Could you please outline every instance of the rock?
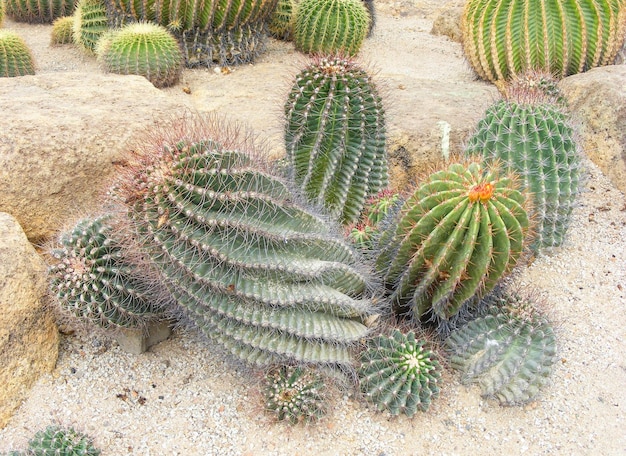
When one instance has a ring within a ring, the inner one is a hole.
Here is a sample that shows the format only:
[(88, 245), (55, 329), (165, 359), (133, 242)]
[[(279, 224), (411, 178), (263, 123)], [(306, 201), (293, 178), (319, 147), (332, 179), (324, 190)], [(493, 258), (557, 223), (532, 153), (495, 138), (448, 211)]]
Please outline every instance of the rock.
[(606, 174), (616, 187), (626, 193), (626, 65), (613, 65), (591, 69), (586, 72), (565, 78), (560, 85), (569, 103), (570, 107), (580, 124), (582, 144), (583, 149), (587, 156)]
[(441, 36), (439, 35), (448, 36), (453, 41), (458, 42), (462, 42), (461, 19), (464, 10), (465, 0), (452, 0), (442, 6), (434, 20), (431, 32), (434, 35)]
[(183, 105), (157, 89), (143, 77), (71, 72), (67, 73), (49, 73), (18, 78), (0, 78), (0, 197), (0, 211), (9, 213), (17, 219), (32, 242), (39, 242), (62, 228), (66, 218), (98, 207), (100, 198), (113, 174), (115, 164), (123, 163), (128, 141), (167, 114), (171, 115)]
[(12, 414), (26, 397), (30, 388), (40, 375), (53, 369), (57, 361), (59, 338), (57, 328), (51, 313), (46, 311), (44, 296), (46, 292), (46, 266), (27, 239), (20, 225), (11, 215), (0, 212), (0, 290), (0, 367), (0, 429), (5, 426)]

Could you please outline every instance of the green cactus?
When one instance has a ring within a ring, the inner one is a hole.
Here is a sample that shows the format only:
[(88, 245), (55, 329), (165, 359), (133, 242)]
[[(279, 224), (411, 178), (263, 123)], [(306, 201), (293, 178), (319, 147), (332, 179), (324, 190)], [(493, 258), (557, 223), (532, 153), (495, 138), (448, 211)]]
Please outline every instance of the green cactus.
[(369, 198), (366, 202), (364, 210), (358, 222), (355, 224), (348, 226), (348, 237), (358, 246), (367, 250), (373, 250), (375, 245), (375, 239), (380, 235), (380, 226), (383, 221), (400, 202), (400, 194), (389, 189), (385, 189), (380, 191), (377, 195)]
[(353, 60), (335, 56), (314, 58), (308, 66), (297, 75), (285, 105), (286, 126), (285, 135), (287, 154), (297, 184), (311, 201), (325, 206), (327, 210), (343, 224), (347, 225), (357, 220), (368, 197), (375, 195), (387, 185), (388, 179), (384, 110), (381, 98), (371, 77)]
[(65, 233), (60, 237), (60, 246), (51, 250), (50, 254), (54, 262), (49, 268), (50, 286), (51, 292), (55, 295), (62, 310), (80, 320), (106, 329), (127, 328), (140, 328), (150, 321), (159, 318), (161, 313), (162, 294), (150, 278), (150, 274), (130, 259), (120, 234), (120, 229), (109, 214), (95, 218), (81, 220), (71, 232)]
[(29, 447), (26, 454), (34, 456), (96, 456), (100, 455), (101, 451), (93, 446), (92, 439), (84, 434), (78, 432), (72, 428), (65, 428), (58, 426), (48, 426), (45, 430), (37, 432), (31, 441), (29, 441)]
[(333, 233), (333, 228), (326, 220), (306, 210), (296, 203), (294, 195), (281, 179), (271, 174), (269, 165), (252, 158), (254, 146), (237, 141), (238, 136), (222, 123), (212, 118), (198, 127), (177, 124), (166, 128), (172, 139), (162, 139), (147, 148), (145, 161), (138, 164), (134, 180), (124, 184), (127, 204), (132, 204), (131, 215), (144, 239), (145, 249), (160, 269), (174, 296), (193, 322), (208, 336), (214, 338), (234, 354), (247, 361), (259, 364), (282, 363), (288, 360), (304, 362), (350, 365), (350, 347), (368, 332), (365, 322), (372, 309), (370, 300), (364, 297), (370, 282), (357, 268), (360, 261), (357, 253), (344, 241)]
[(271, 16), (268, 26), (270, 34), (275, 38), (287, 41), (291, 41), (293, 37), (295, 16), (295, 12), (298, 4), (298, 0), (278, 0), (277, 6)]
[(529, 69), (541, 69), (560, 78), (585, 71), (591, 68), (612, 63), (626, 32), (626, 1), (620, 0), (468, 0), (462, 18), (462, 39), (465, 52), (472, 66), (481, 78), (494, 82), (507, 80), (514, 75)]
[(0, 27), (2, 27), (4, 19), (5, 13), (5, 0), (0, 0)]
[(487, 162), (496, 162), (508, 172), (515, 172), (521, 179), (521, 184), (532, 196), (532, 213), (535, 224), (535, 238), (531, 246), (534, 251), (561, 245), (565, 236), (579, 189), (581, 158), (569, 116), (553, 102), (559, 99), (558, 92), (549, 91), (547, 95), (543, 93), (544, 87), (534, 91), (518, 87), (508, 91), (510, 98), (497, 102), (488, 109), (466, 146), (466, 154), (482, 156)]
[(73, 44), (73, 34), (74, 18), (71, 16), (66, 16), (64, 17), (58, 18), (54, 21), (52, 25), (51, 38), (51, 45)]
[(294, 43), (297, 50), (310, 54), (323, 54), (340, 53), (353, 56), (358, 53), (368, 33), (372, 19), (367, 8), (362, 0), (301, 0), (296, 11), (294, 26)]
[(446, 341), (451, 366), (461, 372), (463, 384), (478, 383), (484, 396), (497, 398), (502, 404), (511, 405), (527, 402), (533, 399), (547, 380), (556, 358), (556, 342), (554, 332), (548, 321), (535, 310), (530, 299), (521, 297), (515, 293), (507, 294), (500, 292), (486, 298), (487, 313), (470, 322), (465, 326), (453, 332)]
[(99, 39), (109, 30), (106, 12), (106, 8), (102, 0), (78, 0), (75, 12), (73, 16), (74, 18), (73, 31), (74, 43), (84, 50), (89, 53), (94, 53)]
[(477, 163), (464, 164), (454, 163), (444, 170), (434, 173), (406, 200), (395, 219), (381, 235), (378, 244), (377, 268), (382, 273), (384, 282), (391, 291), (391, 300), (398, 315), (410, 310), (414, 318), (447, 320), (456, 314), (466, 301), (476, 295), (491, 291), (502, 276), (511, 270), (522, 252), (529, 222), (525, 208), (526, 199), (511, 176), (499, 176), (496, 168), (486, 168)]
[(6, 2), (5, 9), (5, 14), (10, 18), (17, 22), (36, 23), (42, 23), (51, 24), (55, 19), (66, 16), (71, 16), (75, 9), (75, 5), (74, 0), (2, 0), (0, 3)]
[(22, 38), (13, 31), (5, 30), (0, 30), (0, 77), (14, 77), (35, 74), (35, 66), (33, 57), (29, 48)]
[(177, 41), (164, 27), (150, 23), (140, 22), (125, 26), (118, 30), (101, 38), (96, 49), (97, 58), (104, 66), (106, 71), (119, 74), (131, 74), (144, 76), (157, 88), (168, 87), (178, 82), (183, 68), (183, 57)]
[(439, 394), (440, 366), (433, 352), (427, 348), (425, 341), (417, 339), (414, 332), (403, 333), (395, 329), (390, 336), (380, 335), (367, 341), (367, 349), (361, 354), (361, 365), (358, 370), (361, 391), (365, 393), (367, 399), (375, 404), (380, 411), (388, 410), (393, 415), (404, 413), (409, 416), (413, 416), (417, 411), (426, 411), (429, 407), (432, 400), (437, 398)]
[(286, 420), (292, 424), (317, 421), (326, 414), (325, 384), (322, 376), (313, 369), (301, 366), (281, 366), (270, 371), (265, 378), (264, 393), (266, 410), (274, 414), (279, 421)]

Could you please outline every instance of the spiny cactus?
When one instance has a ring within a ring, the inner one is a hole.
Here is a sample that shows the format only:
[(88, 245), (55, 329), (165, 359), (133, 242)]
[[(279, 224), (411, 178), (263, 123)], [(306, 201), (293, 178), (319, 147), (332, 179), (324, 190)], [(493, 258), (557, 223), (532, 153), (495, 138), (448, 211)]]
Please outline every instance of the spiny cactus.
[(295, 11), (298, 4), (298, 0), (278, 0), (277, 6), (271, 16), (268, 26), (270, 34), (275, 38), (287, 41), (292, 40), (295, 20)]
[(102, 0), (78, 0), (75, 12), (73, 16), (74, 20), (73, 29), (74, 43), (89, 53), (94, 53), (99, 39), (109, 30), (106, 12), (106, 8)]
[(60, 246), (49, 251), (54, 263), (49, 268), (51, 291), (57, 298), (62, 310), (71, 314), (76, 318), (106, 329), (142, 327), (145, 323), (160, 317), (162, 300), (156, 286), (148, 280), (150, 275), (129, 259), (123, 246), (124, 242), (119, 234), (120, 230), (110, 214), (98, 217), (83, 219), (69, 232), (63, 234), (60, 239)]
[(554, 332), (548, 321), (534, 309), (532, 300), (513, 294), (499, 292), (486, 298), (488, 312), (452, 333), (446, 341), (451, 366), (461, 372), (463, 383), (478, 383), (484, 396), (497, 398), (502, 404), (511, 405), (522, 403), (532, 400), (546, 382), (556, 358), (556, 342)]
[(67, 16), (58, 18), (54, 21), (52, 25), (51, 38), (50, 42), (52, 46), (53, 45), (72, 44), (74, 41), (73, 35), (74, 19), (72, 16)]
[(49, 426), (45, 430), (37, 432), (34, 437), (30, 440), (27, 455), (40, 456), (96, 456), (100, 455), (101, 451), (93, 446), (92, 439), (84, 434), (78, 432), (72, 428), (65, 428), (58, 426)]
[(362, 0), (300, 0), (296, 13), (294, 25), (294, 42), (296, 49), (302, 52), (312, 54), (321, 54), (340, 53), (353, 56), (358, 53), (368, 33), (372, 19), (365, 5)]
[(2, 27), (4, 19), (5, 13), (5, 1), (3, 0), (1, 1), (0, 2), (0, 27)]
[(359, 247), (369, 250), (374, 249), (374, 239), (377, 238), (380, 232), (380, 225), (387, 216), (400, 202), (400, 194), (389, 189), (385, 189), (380, 191), (377, 195), (371, 197), (366, 201), (363, 213), (357, 223), (349, 226), (348, 237), (356, 243)]
[(55, 19), (66, 16), (70, 16), (74, 13), (75, 5), (74, 0), (2, 0), (0, 3), (6, 2), (5, 9), (5, 14), (16, 22), (39, 23), (44, 23), (51, 24)]
[(626, 2), (621, 0), (468, 0), (462, 18), (462, 39), (465, 52), (475, 70), (481, 78), (494, 82), (508, 79), (515, 74), (532, 69), (542, 69), (560, 78), (585, 71), (596, 66), (612, 64), (626, 33)]
[(368, 73), (353, 60), (336, 56), (315, 58), (308, 66), (297, 75), (285, 105), (286, 124), (285, 129), (286, 148), (296, 183), (310, 200), (322, 205), (344, 225), (357, 221), (368, 197), (375, 195), (387, 185), (388, 179), (384, 110), (381, 98), (375, 85)]
[(183, 57), (176, 39), (164, 28), (156, 24), (140, 22), (128, 25), (116, 31), (101, 38), (96, 49), (98, 60), (103, 63), (106, 71), (119, 74), (131, 74), (145, 76), (156, 88), (167, 87), (176, 83), (179, 79), (183, 66)]
[(396, 219), (381, 235), (378, 247), (377, 267), (391, 293), (391, 297), (396, 313), (412, 312), (414, 318), (447, 320), (458, 312), (465, 302), (476, 295), (491, 291), (499, 279), (513, 267), (522, 252), (529, 222), (525, 208), (526, 199), (511, 176), (499, 176), (497, 168), (486, 168), (477, 163), (464, 164), (454, 163), (444, 170), (433, 173), (404, 203)]
[(425, 341), (417, 339), (414, 332), (403, 333), (395, 329), (390, 336), (380, 335), (367, 341), (367, 349), (361, 354), (361, 365), (358, 370), (361, 391), (365, 393), (367, 399), (375, 404), (380, 411), (387, 410), (393, 415), (404, 413), (409, 416), (413, 416), (417, 411), (426, 411), (429, 407), (432, 400), (437, 398), (439, 394), (440, 366), (433, 352), (427, 348)]
[(357, 269), (360, 259), (355, 251), (336, 234), (328, 221), (302, 208), (284, 182), (270, 172), (270, 165), (253, 158), (256, 149), (223, 123), (212, 118), (204, 119), (187, 118), (171, 126), (148, 147), (133, 168), (137, 171), (119, 185), (131, 207), (131, 216), (136, 222), (147, 252), (160, 269), (173, 294), (188, 316), (208, 336), (217, 340), (233, 353), (250, 362), (263, 364), (293, 361), (347, 365), (351, 362), (350, 347), (369, 331), (364, 322), (373, 307), (365, 296), (370, 281)]
[(535, 223), (535, 238), (531, 246), (534, 251), (562, 244), (571, 218), (571, 214), (579, 189), (579, 179), (581, 164), (580, 154), (568, 114), (551, 102), (555, 94), (544, 96), (540, 91), (521, 89), (509, 90), (509, 99), (498, 101), (488, 109), (466, 147), (467, 155), (480, 155), (488, 162), (498, 161), (499, 165), (508, 172), (513, 172), (520, 176), (522, 185), (532, 196), (532, 213)]
[(5, 30), (0, 30), (0, 77), (14, 77), (35, 74), (35, 66), (33, 57), (29, 48), (22, 38), (13, 31)]
[(312, 368), (300, 366), (281, 366), (271, 370), (265, 378), (264, 393), (266, 410), (274, 414), (279, 421), (287, 420), (292, 424), (315, 421), (321, 418), (326, 412), (325, 384), (322, 376)]

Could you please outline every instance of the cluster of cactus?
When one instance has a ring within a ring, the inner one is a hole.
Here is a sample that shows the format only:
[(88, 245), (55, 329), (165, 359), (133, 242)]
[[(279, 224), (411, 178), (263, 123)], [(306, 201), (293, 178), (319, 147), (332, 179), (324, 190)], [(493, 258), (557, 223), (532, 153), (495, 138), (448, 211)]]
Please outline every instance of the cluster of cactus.
[(74, 13), (75, 5), (74, 0), (3, 0), (0, 3), (6, 2), (5, 9), (6, 15), (17, 22), (36, 23), (44, 23), (51, 24), (55, 19), (66, 16), (70, 16)]
[(124, 195), (147, 253), (160, 270), (174, 297), (190, 319), (208, 336), (215, 339), (234, 354), (252, 363), (265, 364), (293, 361), (339, 365), (351, 364), (351, 347), (369, 332), (366, 321), (372, 310), (372, 301), (368, 298), (369, 278), (361, 271), (359, 255), (347, 242), (334, 234), (335, 228), (326, 219), (303, 208), (283, 180), (272, 174), (270, 165), (254, 158), (255, 147), (247, 141), (237, 141), (238, 135), (213, 118), (192, 123), (184, 121), (169, 127), (138, 159), (135, 173), (123, 180), (118, 193)]
[(78, 0), (75, 11), (73, 15), (74, 20), (73, 29), (73, 42), (88, 53), (94, 53), (99, 40), (109, 29), (105, 6), (102, 0)]
[(183, 57), (177, 41), (164, 27), (151, 23), (140, 22), (127, 25), (102, 37), (98, 42), (96, 52), (98, 59), (103, 65), (106, 71), (118, 74), (129, 74), (145, 76), (154, 86), (159, 88), (171, 86), (179, 80), (183, 67)]
[(529, 223), (526, 208), (526, 198), (518, 189), (518, 185), (511, 175), (499, 176), (497, 168), (486, 168), (475, 162), (467, 164), (453, 163), (446, 169), (433, 173), (404, 203), (395, 220), (381, 235), (378, 244), (377, 267), (391, 293), (391, 301), (397, 315), (410, 311), (415, 319), (437, 319), (446, 320), (455, 315), (467, 300), (479, 294), (491, 291), (503, 275), (512, 269), (522, 252)]
[(0, 30), (0, 77), (14, 77), (35, 74), (35, 68), (34, 59), (30, 50), (26, 43), (19, 35), (12, 31), (6, 30)]
[(479, 155), (489, 163), (497, 162), (504, 170), (512, 172), (520, 177), (522, 185), (532, 196), (532, 217), (535, 223), (535, 238), (531, 246), (534, 251), (561, 245), (569, 225), (572, 210), (579, 191), (579, 181), (581, 158), (569, 116), (560, 106), (564, 103), (558, 91), (548, 83), (549, 79), (539, 78), (536, 84), (530, 87), (521, 85), (519, 81), (507, 90), (507, 98), (497, 102), (489, 108), (465, 147), (468, 155)]
[(388, 185), (388, 177), (384, 109), (377, 89), (368, 73), (352, 59), (334, 56), (316, 58), (297, 75), (285, 105), (286, 124), (285, 129), (286, 148), (295, 181), (309, 200), (324, 207), (344, 225), (356, 222), (368, 197), (373, 196)]
[(321, 54), (340, 53), (353, 56), (359, 52), (364, 41), (370, 30), (372, 19), (365, 4), (362, 0), (300, 0), (296, 12), (294, 24), (294, 42), (296, 49), (302, 52), (312, 54)]
[(451, 334), (446, 341), (451, 367), (460, 371), (463, 384), (478, 383), (484, 396), (497, 398), (503, 405), (515, 405), (532, 400), (546, 382), (556, 358), (556, 342), (553, 330), (548, 321), (536, 311), (530, 298), (522, 297), (516, 293), (505, 293), (500, 291), (487, 297), (485, 305), (487, 312)]
[(303, 422), (313, 422), (318, 420), (326, 414), (326, 408), (325, 386), (323, 377), (312, 368), (301, 366), (283, 366), (272, 368), (265, 378), (264, 393), (266, 410), (276, 416), (277, 420), (281, 421), (285, 420), (292, 424)]
[(58, 18), (54, 21), (52, 25), (51, 38), (51, 45), (55, 45), (72, 44), (74, 41), (74, 20), (73, 16), (67, 16)]
[(268, 29), (271, 35), (275, 38), (289, 41), (293, 38), (295, 15), (295, 11), (298, 4), (298, 0), (278, 0), (276, 7), (270, 17), (268, 25)]
[(79, 320), (107, 329), (126, 328), (141, 328), (149, 321), (161, 317), (163, 299), (148, 271), (144, 272), (129, 254), (119, 226), (110, 214), (100, 217), (83, 219), (69, 232), (63, 234), (60, 239), (59, 246), (49, 250), (54, 263), (49, 268), (51, 292), (56, 296), (62, 311), (71, 315)]
[(401, 199), (399, 193), (389, 189), (384, 189), (377, 194), (366, 201), (364, 209), (358, 222), (349, 226), (348, 237), (358, 246), (367, 250), (373, 250), (375, 246), (375, 239), (379, 236), (381, 223), (400, 203)]
[(462, 18), (462, 37), (464, 49), (472, 66), (481, 78), (494, 82), (507, 80), (514, 75), (529, 69), (541, 69), (560, 78), (585, 71), (596, 66), (612, 64), (626, 33), (626, 3), (622, 0), (468, 0)]
[(425, 340), (419, 340), (413, 331), (404, 334), (396, 329), (389, 336), (381, 335), (367, 340), (367, 347), (361, 355), (361, 364), (358, 370), (360, 387), (368, 400), (375, 404), (380, 411), (388, 410), (393, 416), (402, 413), (412, 417), (417, 411), (426, 411), (429, 407), (432, 400), (437, 398), (439, 394), (440, 366), (434, 354), (427, 346)]
[(70, 427), (68, 428), (56, 426), (49, 426), (44, 430), (37, 432), (29, 442), (27, 450), (22, 452), (9, 453), (16, 456), (97, 456), (101, 454), (100, 450), (93, 446), (93, 442), (91, 438), (84, 434)]

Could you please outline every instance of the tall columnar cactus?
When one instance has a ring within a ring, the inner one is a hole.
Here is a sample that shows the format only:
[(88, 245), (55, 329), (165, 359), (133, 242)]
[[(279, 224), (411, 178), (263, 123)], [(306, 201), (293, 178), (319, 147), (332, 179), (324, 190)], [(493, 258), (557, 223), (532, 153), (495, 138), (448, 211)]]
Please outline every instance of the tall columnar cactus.
[(509, 79), (513, 75), (529, 69), (542, 69), (560, 78), (585, 71), (591, 68), (612, 63), (626, 32), (626, 1), (620, 0), (468, 0), (462, 18), (462, 39), (465, 52), (475, 70), (481, 78), (495, 82)]
[(138, 161), (135, 174), (122, 184), (147, 252), (160, 269), (173, 294), (188, 316), (208, 336), (215, 339), (244, 360), (260, 364), (281, 363), (287, 360), (316, 363), (350, 364), (350, 347), (369, 331), (364, 322), (371, 311), (371, 302), (363, 297), (368, 287), (366, 276), (356, 268), (360, 261), (356, 252), (336, 234), (327, 221), (302, 208), (284, 182), (269, 171), (270, 167), (253, 158), (255, 146), (239, 140), (237, 134), (216, 120), (187, 120), (169, 127)]
[(384, 109), (378, 90), (367, 72), (351, 59), (333, 56), (316, 58), (302, 71), (297, 75), (285, 105), (286, 124), (285, 133), (287, 155), (292, 167), (296, 183), (310, 200), (323, 205), (345, 225), (357, 220), (368, 197), (375, 195), (388, 184)]
[(29, 447), (26, 455), (43, 456), (55, 456), (59, 455), (68, 456), (96, 456), (100, 455), (101, 451), (93, 446), (92, 439), (84, 434), (78, 432), (72, 428), (65, 428), (58, 426), (49, 426), (45, 430), (37, 432), (33, 438), (29, 442)]
[(2, 0), (0, 4), (6, 1), (5, 10), (6, 15), (15, 21), (19, 22), (36, 23), (44, 23), (51, 24), (55, 19), (66, 16), (70, 16), (74, 13), (75, 5), (74, 0)]
[(51, 291), (55, 295), (62, 310), (80, 320), (106, 329), (125, 328), (139, 328), (149, 321), (158, 318), (161, 312), (162, 296), (147, 270), (146, 271), (129, 258), (118, 228), (110, 214), (102, 217), (83, 219), (69, 232), (61, 236), (59, 246), (50, 251), (53, 262), (49, 269)]
[[(579, 151), (569, 117), (557, 104), (546, 102), (540, 88), (538, 92), (526, 89), (510, 91), (508, 99), (498, 101), (488, 109), (466, 147), (466, 152), (471, 155), (480, 155), (489, 162), (497, 161), (505, 170), (516, 173), (521, 179), (522, 186), (531, 193), (533, 218), (536, 223), (534, 241), (531, 246), (536, 251), (549, 247), (562, 245), (579, 189), (579, 178), (581, 163)], [(555, 98), (555, 94), (548, 94), (548, 101)]]
[(370, 29), (371, 18), (367, 8), (362, 0), (301, 0), (296, 11), (294, 27), (294, 43), (297, 50), (311, 54), (318, 54), (341, 53), (353, 56), (358, 53)]
[(0, 77), (14, 77), (35, 74), (35, 66), (33, 57), (29, 48), (22, 38), (13, 31), (5, 30), (0, 30)]
[(487, 314), (479, 317), (452, 333), (446, 341), (451, 366), (462, 373), (462, 383), (479, 383), (483, 396), (496, 397), (502, 404), (513, 405), (532, 400), (546, 382), (556, 358), (556, 342), (554, 332), (548, 321), (535, 310), (531, 300), (514, 294), (497, 293), (487, 298)]
[(74, 41), (78, 46), (89, 53), (94, 53), (99, 39), (109, 30), (106, 12), (106, 8), (102, 0), (78, 0), (74, 17), (73, 31)]
[(454, 163), (446, 169), (433, 174), (406, 200), (395, 221), (381, 235), (378, 247), (377, 267), (391, 293), (391, 299), (397, 313), (411, 311), (414, 318), (447, 320), (456, 314), (467, 299), (493, 289), (499, 279), (513, 267), (522, 252), (529, 222), (525, 208), (526, 199), (511, 176), (499, 176), (496, 169), (486, 168), (477, 163), (464, 164)]
[(417, 339), (414, 332), (403, 333), (395, 329), (390, 336), (380, 335), (367, 341), (367, 349), (361, 354), (361, 365), (358, 370), (359, 381), (361, 390), (365, 393), (367, 399), (375, 404), (380, 411), (388, 410), (393, 415), (404, 413), (409, 416), (413, 416), (417, 411), (426, 411), (429, 407), (432, 400), (437, 398), (439, 394), (440, 366), (433, 352), (427, 348), (425, 341)]
[(144, 76), (154, 85), (159, 88), (173, 85), (178, 81), (183, 67), (183, 56), (177, 41), (164, 27), (151, 23), (140, 22), (128, 25), (116, 31), (101, 38), (96, 49), (98, 60), (103, 64), (106, 71), (119, 74), (131, 74)]
[(50, 44), (53, 45), (72, 44), (74, 41), (73, 35), (74, 19), (72, 16), (66, 16), (57, 19), (53, 22), (52, 27)]

